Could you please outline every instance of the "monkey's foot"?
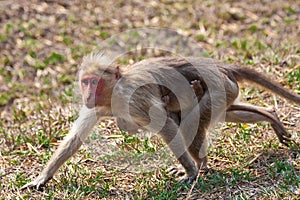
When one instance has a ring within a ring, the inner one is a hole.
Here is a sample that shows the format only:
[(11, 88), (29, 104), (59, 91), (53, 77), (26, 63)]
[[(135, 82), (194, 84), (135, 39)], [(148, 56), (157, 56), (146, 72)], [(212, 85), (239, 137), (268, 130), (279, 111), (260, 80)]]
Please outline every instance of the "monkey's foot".
[(271, 109), (269, 108), (268, 112), (272, 114), (274, 116), (276, 124), (275, 122), (271, 123), (271, 125), (275, 132), (280, 142), (286, 146), (289, 146), (290, 143), (294, 141), (291, 140), (291, 136), (293, 136), (288, 132), (287, 131), (280, 121), (279, 118), (276, 113), (274, 109)]
[(42, 187), (41, 186), (45, 185), (45, 184), (48, 180), (49, 179), (43, 176), (40, 176), (35, 179), (35, 180), (30, 182), (26, 184), (22, 187), (21, 186), (21, 190), (28, 188), (31, 188), (36, 187), (37, 191), (38, 190)]
[(289, 133), (284, 129), (277, 129), (275, 132), (280, 142), (286, 146), (290, 146), (290, 142), (291, 143), (293, 142), (291, 138), (291, 134)]

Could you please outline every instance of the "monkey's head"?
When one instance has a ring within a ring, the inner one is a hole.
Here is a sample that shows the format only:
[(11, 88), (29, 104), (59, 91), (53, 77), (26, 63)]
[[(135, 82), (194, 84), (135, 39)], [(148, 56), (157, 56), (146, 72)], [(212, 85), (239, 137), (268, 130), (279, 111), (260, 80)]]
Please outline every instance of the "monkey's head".
[(97, 106), (110, 106), (111, 100), (112, 91), (117, 81), (121, 78), (121, 74), (120, 70), (118, 66), (113, 67), (109, 67), (106, 65), (100, 64), (97, 59), (93, 59), (93, 57), (87, 57), (83, 62), (80, 67), (79, 78), (79, 84), (81, 92), (83, 103), (89, 108), (93, 108)]

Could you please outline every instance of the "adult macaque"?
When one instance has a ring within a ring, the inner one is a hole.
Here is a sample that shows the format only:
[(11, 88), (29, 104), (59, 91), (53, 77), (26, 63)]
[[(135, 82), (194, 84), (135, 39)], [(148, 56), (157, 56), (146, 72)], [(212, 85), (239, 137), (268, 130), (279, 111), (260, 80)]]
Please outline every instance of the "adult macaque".
[(38, 188), (46, 183), (66, 160), (76, 152), (92, 128), (101, 117), (114, 116), (122, 123), (132, 125), (154, 132), (158, 132), (174, 154), (185, 170), (186, 175), (181, 181), (192, 182), (196, 178), (199, 168), (206, 166), (206, 132), (209, 127), (224, 116), (225, 121), (236, 122), (250, 122), (267, 121), (271, 123), (281, 143), (288, 145), (291, 136), (284, 128), (274, 111), (260, 107), (242, 104), (237, 101), (239, 90), (237, 82), (247, 80), (260, 85), (286, 98), (295, 103), (300, 104), (300, 97), (275, 84), (257, 72), (250, 69), (237, 66), (217, 63), (210, 59), (198, 58), (156, 58), (145, 60), (134, 65), (129, 70), (122, 73), (120, 67), (108, 66), (102, 62), (104, 58), (102, 54), (91, 54), (83, 59), (79, 75), (79, 82), (82, 92), (83, 101), (85, 105), (69, 134), (59, 147), (40, 175), (33, 181), (27, 184), (23, 188), (34, 186)]

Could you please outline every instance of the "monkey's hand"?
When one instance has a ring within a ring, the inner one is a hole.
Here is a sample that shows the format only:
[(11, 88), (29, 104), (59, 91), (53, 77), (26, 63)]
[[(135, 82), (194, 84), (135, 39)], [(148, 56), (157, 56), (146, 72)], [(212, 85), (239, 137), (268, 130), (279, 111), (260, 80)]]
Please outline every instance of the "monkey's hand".
[(198, 170), (196, 170), (194, 174), (187, 176), (189, 175), (184, 175), (186, 174), (185, 170), (182, 165), (178, 164), (174, 165), (167, 169), (167, 173), (170, 175), (180, 176), (182, 178), (179, 178), (179, 183), (181, 184), (185, 184), (185, 183), (189, 184), (193, 183), (196, 179), (198, 174)]
[(161, 98), (164, 104), (164, 106), (166, 106), (170, 103), (170, 99), (169, 95), (166, 95)]
[(35, 180), (30, 182), (26, 184), (22, 187), (21, 186), (21, 190), (28, 188), (36, 187), (37, 190), (39, 190), (41, 186), (45, 185), (46, 183), (46, 182), (51, 178), (46, 175), (42, 174), (40, 174)]

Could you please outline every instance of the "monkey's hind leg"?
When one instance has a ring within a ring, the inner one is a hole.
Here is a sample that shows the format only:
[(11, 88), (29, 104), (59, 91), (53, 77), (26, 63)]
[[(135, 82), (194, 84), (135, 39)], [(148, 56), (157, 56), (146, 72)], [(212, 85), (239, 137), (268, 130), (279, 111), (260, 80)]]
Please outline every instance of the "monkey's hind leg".
[(225, 122), (229, 122), (248, 123), (255, 123), (263, 121), (269, 122), (274, 130), (280, 142), (285, 145), (288, 146), (291, 141), (291, 134), (287, 132), (283, 125), (280, 121), (274, 109), (268, 109), (261, 107), (255, 106), (248, 104), (233, 104), (227, 109)]

